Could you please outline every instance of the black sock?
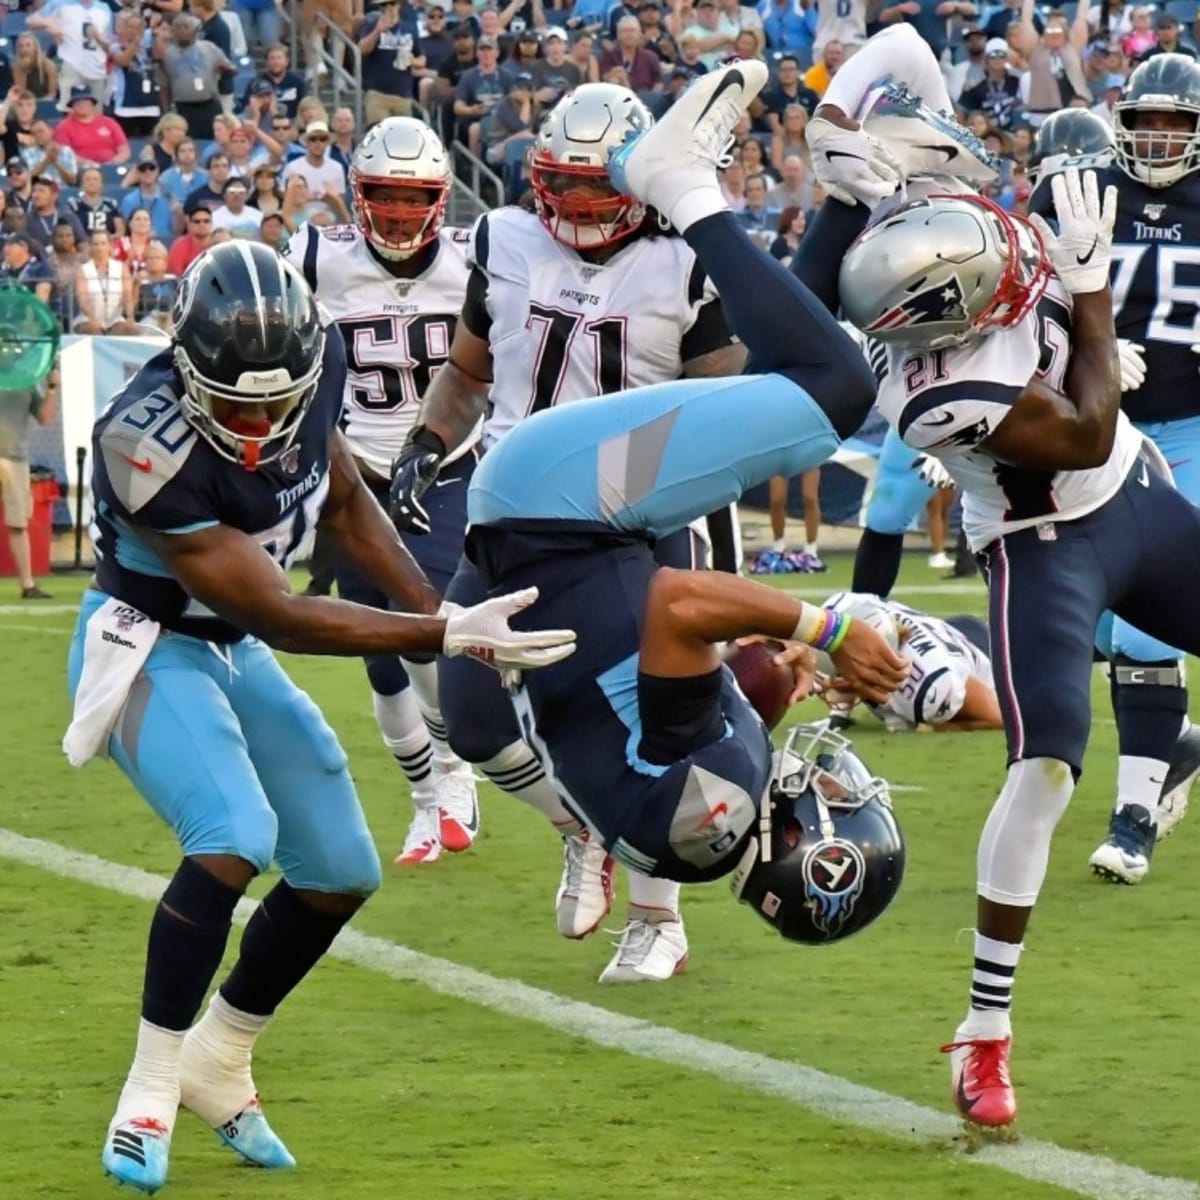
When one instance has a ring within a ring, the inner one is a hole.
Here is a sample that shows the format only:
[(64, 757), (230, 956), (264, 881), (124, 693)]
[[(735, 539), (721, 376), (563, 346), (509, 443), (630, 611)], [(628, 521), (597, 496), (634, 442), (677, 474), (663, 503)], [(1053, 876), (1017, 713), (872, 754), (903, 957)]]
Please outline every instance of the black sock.
[(1179, 664), (1173, 660), (1143, 664), (1118, 655), (1112, 665), (1112, 688), (1120, 754), (1167, 762), (1171, 759), (1187, 710), (1187, 689), (1179, 683)]
[(904, 545), (904, 535), (880, 533), (867, 528), (863, 531), (857, 548), (851, 586), (852, 591), (887, 597), (894, 586), (900, 569)]
[(219, 990), (223, 998), (233, 1007), (253, 1015), (269, 1016), (321, 958), (351, 914), (333, 916), (318, 912), (303, 902), (298, 893), (282, 880), (265, 898), (247, 925), (242, 938), (240, 956), (229, 977)]
[(242, 893), (221, 881), (190, 858), (183, 859), (157, 907), (150, 927), (141, 1014), (145, 1020), (164, 1029), (183, 1031), (191, 1026), (222, 958), (231, 925), (232, 913)]
[(732, 213), (725, 211), (706, 216), (688, 228), (684, 236), (718, 291), (729, 327), (744, 343), (752, 360), (745, 370), (750, 374), (783, 373), (810, 394), (827, 416), (841, 438), (848, 437), (858, 429), (869, 412), (875, 393), (874, 377), (861, 352), (819, 298), (781, 264), (754, 244)]

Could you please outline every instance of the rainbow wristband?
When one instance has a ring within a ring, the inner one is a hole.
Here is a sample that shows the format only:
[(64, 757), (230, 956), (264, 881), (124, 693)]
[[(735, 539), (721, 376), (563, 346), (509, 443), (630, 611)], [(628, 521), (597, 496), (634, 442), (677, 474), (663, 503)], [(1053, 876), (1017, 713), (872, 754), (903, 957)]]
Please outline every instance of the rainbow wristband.
[(838, 626), (828, 646), (824, 648), (826, 652), (831, 654), (839, 649), (846, 637), (853, 619), (849, 614), (838, 614)]
[(815, 649), (829, 653), (835, 651), (841, 644), (845, 637), (848, 630), (851, 618), (846, 614), (839, 613), (827, 608), (821, 609), (824, 619), (823, 626), (810, 643)]

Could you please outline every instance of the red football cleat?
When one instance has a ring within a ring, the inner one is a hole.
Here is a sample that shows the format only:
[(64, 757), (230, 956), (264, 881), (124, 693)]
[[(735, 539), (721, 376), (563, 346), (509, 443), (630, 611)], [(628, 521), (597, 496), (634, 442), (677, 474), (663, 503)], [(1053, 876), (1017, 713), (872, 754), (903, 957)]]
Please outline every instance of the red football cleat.
[(1001, 1039), (965, 1039), (941, 1046), (941, 1052), (950, 1054), (953, 1098), (958, 1110), (967, 1121), (984, 1126), (996, 1127), (1009, 1125), (1015, 1120), (1017, 1109), (1016, 1097), (1009, 1075), (1009, 1060), (1011, 1049), (1011, 1037)]

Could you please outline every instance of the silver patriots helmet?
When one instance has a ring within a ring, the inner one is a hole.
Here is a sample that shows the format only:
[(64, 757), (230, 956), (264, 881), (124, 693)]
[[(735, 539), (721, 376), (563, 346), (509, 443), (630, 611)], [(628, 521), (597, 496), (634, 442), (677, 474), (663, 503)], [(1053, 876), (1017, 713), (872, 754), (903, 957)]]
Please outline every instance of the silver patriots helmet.
[(900, 206), (868, 228), (853, 243), (842, 262), (838, 281), (843, 315), (867, 335), (883, 342), (922, 350), (962, 346), (992, 330), (1014, 326), (1030, 311), (1048, 284), (1050, 269), (1039, 234), (1026, 220), (975, 194), (933, 195)]
[(735, 896), (753, 909), (787, 940), (817, 945), (838, 941), (867, 927), (882, 914), (896, 895), (903, 877), (906, 855), (904, 839), (894, 816), (886, 782), (872, 775), (847, 738), (819, 723), (796, 726), (790, 731), (763, 800), (757, 834), (750, 839), (730, 882)]

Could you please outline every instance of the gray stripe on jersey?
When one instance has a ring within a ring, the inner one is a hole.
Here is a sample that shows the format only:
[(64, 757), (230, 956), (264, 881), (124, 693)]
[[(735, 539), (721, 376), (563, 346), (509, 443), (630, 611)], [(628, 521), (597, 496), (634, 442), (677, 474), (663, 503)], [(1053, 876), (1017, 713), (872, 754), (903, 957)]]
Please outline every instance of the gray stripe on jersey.
[(647, 496), (655, 486), (670, 437), (680, 410), (676, 405), (658, 417), (617, 437), (601, 443), (598, 449), (598, 492), (603, 516), (608, 519)]

